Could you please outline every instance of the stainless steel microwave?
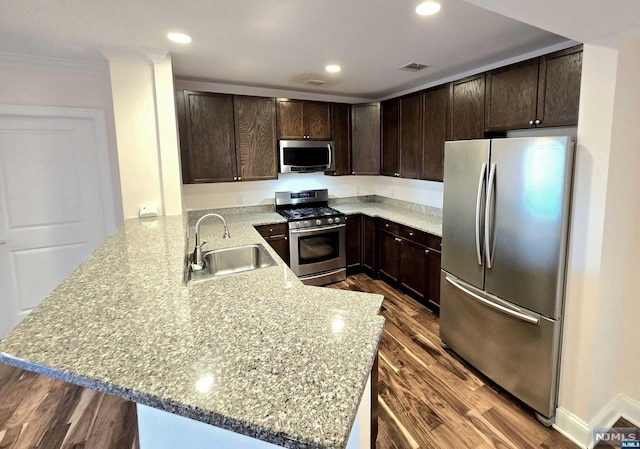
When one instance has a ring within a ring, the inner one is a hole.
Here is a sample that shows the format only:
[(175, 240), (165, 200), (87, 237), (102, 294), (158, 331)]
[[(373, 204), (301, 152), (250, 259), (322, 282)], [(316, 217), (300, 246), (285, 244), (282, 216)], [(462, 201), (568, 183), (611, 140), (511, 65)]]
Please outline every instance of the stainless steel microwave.
[(331, 171), (335, 171), (334, 150), (334, 145), (333, 141), (296, 140), (279, 140), (280, 173), (302, 172), (300, 173)]

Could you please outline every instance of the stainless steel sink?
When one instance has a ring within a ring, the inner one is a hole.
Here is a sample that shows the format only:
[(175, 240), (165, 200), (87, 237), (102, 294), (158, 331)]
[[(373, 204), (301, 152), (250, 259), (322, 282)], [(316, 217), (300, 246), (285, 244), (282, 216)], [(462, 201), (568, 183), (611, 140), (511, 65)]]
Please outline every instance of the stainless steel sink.
[(206, 252), (203, 256), (204, 262), (204, 269), (196, 271), (189, 269), (189, 281), (198, 281), (265, 268), (278, 265), (277, 263), (262, 244), (254, 244), (250, 245), (214, 250)]

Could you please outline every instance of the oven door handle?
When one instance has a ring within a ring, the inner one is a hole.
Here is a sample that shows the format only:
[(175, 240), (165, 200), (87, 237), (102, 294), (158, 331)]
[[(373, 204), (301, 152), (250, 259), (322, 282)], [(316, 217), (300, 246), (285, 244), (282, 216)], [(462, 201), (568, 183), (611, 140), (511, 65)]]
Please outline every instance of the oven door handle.
[(324, 232), (330, 230), (338, 229), (346, 227), (346, 225), (344, 224), (340, 224), (338, 225), (334, 225), (317, 228), (305, 229), (300, 229), (290, 230), (289, 232), (292, 234), (304, 234), (319, 233)]

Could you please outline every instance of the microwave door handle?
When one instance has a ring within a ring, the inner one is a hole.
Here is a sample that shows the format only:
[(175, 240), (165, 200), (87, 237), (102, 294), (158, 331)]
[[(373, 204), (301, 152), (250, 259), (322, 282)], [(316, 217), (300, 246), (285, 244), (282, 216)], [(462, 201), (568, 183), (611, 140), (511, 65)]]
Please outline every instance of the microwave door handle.
[(329, 144), (327, 145), (328, 149), (328, 156), (329, 161), (328, 165), (329, 169), (332, 165), (332, 149), (331, 144)]

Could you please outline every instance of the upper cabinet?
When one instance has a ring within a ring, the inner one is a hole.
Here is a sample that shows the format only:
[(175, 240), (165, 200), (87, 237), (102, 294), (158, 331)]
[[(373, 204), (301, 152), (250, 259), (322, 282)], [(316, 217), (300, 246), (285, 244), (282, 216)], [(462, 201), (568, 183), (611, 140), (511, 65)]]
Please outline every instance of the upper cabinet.
[(279, 139), (306, 139), (331, 140), (331, 107), (330, 103), (283, 99), (278, 99), (277, 103), (278, 123), (278, 135)]
[(536, 119), (540, 121), (539, 126), (568, 126), (578, 124), (578, 119), (582, 66), (582, 57), (583, 53), (582, 46), (579, 46), (540, 57), (537, 115)]
[(178, 113), (185, 115), (180, 121), (184, 123), (186, 131), (180, 134), (182, 138), (180, 144), (182, 161), (183, 183), (194, 183), (232, 181), (237, 179), (237, 175), (233, 110), (233, 95), (187, 91), (183, 91), (182, 96), (183, 102), (182, 107), (178, 107)]
[(352, 105), (352, 151), (351, 158), (352, 174), (357, 175), (380, 175), (380, 107), (378, 103), (373, 104), (358, 104)]
[(338, 175), (351, 175), (351, 105), (339, 103), (335, 103), (331, 105), (331, 133), (334, 144), (335, 167), (335, 171), (327, 174)]
[(444, 145), (446, 140), (451, 140), (450, 84), (448, 84), (425, 91), (423, 95), (423, 155), (422, 174), (420, 178), (433, 181), (443, 181), (444, 161)]
[(276, 133), (276, 108), (274, 98), (243, 96), (234, 96), (234, 114), (236, 151), (238, 170), (238, 180), (257, 180), (276, 179), (278, 170), (276, 151), (277, 144)]
[(485, 74), (484, 73), (453, 82), (451, 86), (451, 116), (452, 140), (462, 140), (484, 138), (484, 124), (485, 78)]
[(382, 142), (382, 159), (381, 174), (389, 176), (400, 176), (399, 171), (399, 124), (400, 100), (395, 98), (381, 102)]
[(277, 178), (276, 122), (275, 99), (271, 98), (239, 96), (191, 91), (178, 91), (176, 97), (183, 178), (184, 183), (226, 182), (231, 181), (273, 179)]
[(401, 177), (417, 179), (421, 177), (422, 161), (422, 93), (417, 93), (401, 98), (400, 103), (400, 121), (399, 164), (400, 168), (399, 173)]
[(491, 71), (486, 74), (486, 131), (500, 131), (538, 127), (577, 125), (582, 61), (582, 47), (579, 46)]

